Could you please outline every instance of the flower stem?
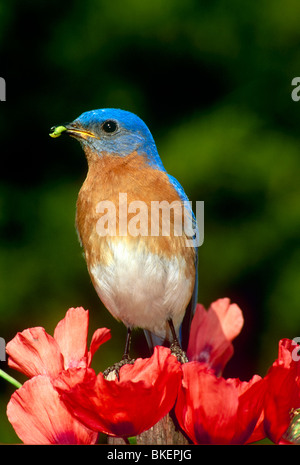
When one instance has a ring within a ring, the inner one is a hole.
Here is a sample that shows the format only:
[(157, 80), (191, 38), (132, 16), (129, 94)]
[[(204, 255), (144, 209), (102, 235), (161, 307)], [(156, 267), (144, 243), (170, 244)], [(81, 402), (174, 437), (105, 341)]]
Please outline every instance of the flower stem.
[(0, 377), (1, 377), (12, 384), (13, 385), (18, 388), (19, 388), (23, 385), (22, 384), (12, 377), (2, 370), (0, 368)]

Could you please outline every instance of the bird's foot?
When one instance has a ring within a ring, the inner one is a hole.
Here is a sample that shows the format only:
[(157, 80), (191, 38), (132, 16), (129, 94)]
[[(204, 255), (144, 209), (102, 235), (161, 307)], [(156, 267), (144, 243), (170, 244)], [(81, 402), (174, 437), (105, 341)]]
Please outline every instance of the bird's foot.
[(136, 359), (132, 359), (128, 356), (123, 356), (122, 360), (109, 367), (103, 372), (103, 376), (108, 380), (113, 380), (117, 379), (120, 380), (120, 376), (119, 374), (121, 367), (127, 364), (134, 364), (135, 360)]
[(170, 348), (172, 355), (174, 355), (181, 364), (189, 362), (186, 354), (182, 349), (177, 341), (175, 341), (171, 344)]

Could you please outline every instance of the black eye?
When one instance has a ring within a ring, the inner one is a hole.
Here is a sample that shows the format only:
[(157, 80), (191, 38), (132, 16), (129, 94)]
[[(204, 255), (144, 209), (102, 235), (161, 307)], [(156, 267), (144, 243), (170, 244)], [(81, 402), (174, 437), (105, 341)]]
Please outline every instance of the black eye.
[(106, 120), (102, 125), (102, 129), (107, 133), (112, 133), (116, 131), (118, 127), (117, 123), (115, 121), (111, 120)]

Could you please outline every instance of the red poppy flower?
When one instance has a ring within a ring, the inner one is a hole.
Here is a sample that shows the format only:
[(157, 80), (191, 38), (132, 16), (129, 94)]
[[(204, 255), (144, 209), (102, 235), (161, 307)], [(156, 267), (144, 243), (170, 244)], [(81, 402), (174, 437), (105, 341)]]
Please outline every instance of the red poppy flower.
[(53, 379), (57, 377), (63, 370), (76, 367), (86, 367), (90, 366), (93, 355), (99, 347), (111, 337), (110, 332), (107, 328), (97, 329), (93, 335), (89, 352), (87, 349), (87, 344), (89, 312), (80, 307), (78, 308), (70, 308), (67, 312), (65, 318), (59, 322), (55, 329), (53, 337), (46, 333), (45, 328), (39, 327), (27, 329), (22, 332), (17, 334), (6, 346), (6, 350), (9, 356), (8, 365), (30, 377), (38, 375), (47, 375)]
[[(101, 373), (97, 376), (90, 366), (93, 354), (101, 344), (111, 337), (107, 328), (99, 329), (94, 333), (89, 352), (87, 348), (88, 312), (81, 308), (69, 310), (63, 320), (58, 324), (52, 337), (41, 327), (31, 328), (19, 333), (7, 346), (10, 366), (33, 378), (34, 382), (26, 382), (12, 397), (8, 407), (8, 417), (20, 438), (27, 443), (34, 440), (50, 443), (59, 439), (82, 441), (71, 427), (63, 435), (64, 427), (70, 424), (70, 415), (74, 417), (74, 429), (80, 419), (94, 430), (117, 436), (128, 436), (135, 435), (151, 427), (167, 414), (174, 405), (182, 374), (180, 364), (167, 348), (160, 347), (155, 349), (153, 356), (149, 359), (137, 359), (133, 365), (124, 365), (120, 371), (120, 380), (108, 381)], [(33, 424), (42, 432), (31, 440), (27, 432), (35, 434)], [(43, 404), (33, 393), (39, 395), (42, 391)], [(94, 440), (92, 435), (82, 440)], [(54, 386), (60, 389), (60, 398)], [(72, 409), (68, 412), (66, 406), (72, 405)], [(46, 403), (46, 393), (51, 401)]]
[[(66, 314), (65, 318), (59, 322), (52, 337), (41, 327), (31, 328), (17, 334), (14, 339), (7, 344), (7, 352), (9, 356), (8, 364), (32, 378), (13, 394), (7, 408), (8, 418), (21, 440), (27, 444), (78, 444), (95, 443), (98, 435), (83, 425), (71, 415), (61, 400), (53, 385), (54, 380), (75, 367), (80, 371), (85, 372), (90, 365), (93, 355), (100, 345), (110, 338), (110, 332), (107, 328), (98, 329), (93, 335), (89, 352), (87, 348), (88, 312), (81, 308), (70, 308)], [(79, 382), (77, 376), (73, 378), (73, 383)]]
[(299, 348), (294, 342), (288, 339), (284, 339), (279, 342), (278, 358), (273, 364), (267, 374), (266, 378), (267, 386), (264, 409), (264, 420), (263, 422), (265, 430), (269, 438), (276, 443), (285, 442), (285, 434), (291, 422), (295, 410), (300, 408), (300, 363), (298, 354)]
[(219, 376), (234, 351), (231, 342), (240, 332), (244, 321), (240, 308), (235, 304), (231, 304), (229, 298), (224, 298), (212, 303), (207, 312), (202, 305), (198, 304), (192, 323), (187, 354), (190, 361), (182, 366), (183, 377), (177, 400), (175, 411), (179, 424), (194, 443), (203, 444), (218, 444), (245, 443), (251, 435), (260, 417), (262, 411), (264, 394), (264, 383), (259, 376), (254, 376), (250, 382), (242, 382), (238, 379), (225, 379)]
[[(174, 405), (182, 375), (180, 364), (167, 347), (155, 347), (153, 357), (146, 359), (137, 359), (134, 364), (123, 366), (120, 370), (118, 379), (111, 380), (105, 379), (102, 373), (97, 374), (88, 369), (82, 382), (74, 384), (72, 378), (76, 375), (70, 371), (58, 379), (54, 386), (59, 390), (61, 397), (69, 408), (73, 415), (90, 428), (116, 437), (128, 437), (136, 435), (150, 428), (168, 413)], [(81, 376), (78, 369), (77, 374)]]
[(175, 409), (176, 416), (181, 427), (196, 444), (237, 444), (245, 443), (253, 431), (262, 411), (264, 390), (263, 380), (258, 376), (253, 377), (248, 383), (235, 379), (225, 379), (217, 376), (206, 364), (197, 362), (190, 362), (182, 365), (183, 378)]
[(15, 431), (21, 440), (26, 444), (95, 444), (98, 438), (98, 434), (85, 426), (71, 415), (59, 397), (59, 395), (53, 386), (49, 377), (39, 375), (25, 382), (24, 385), (13, 394), (7, 406), (7, 416)]

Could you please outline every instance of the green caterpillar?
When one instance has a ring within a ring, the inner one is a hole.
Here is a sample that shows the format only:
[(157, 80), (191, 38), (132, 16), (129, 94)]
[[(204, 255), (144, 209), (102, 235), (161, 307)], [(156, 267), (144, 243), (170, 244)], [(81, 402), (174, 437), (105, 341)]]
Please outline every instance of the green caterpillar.
[(68, 129), (64, 126), (56, 126), (58, 127), (54, 127), (50, 129), (54, 131), (49, 134), (52, 138), (56, 138), (60, 136), (62, 132), (66, 131)]

